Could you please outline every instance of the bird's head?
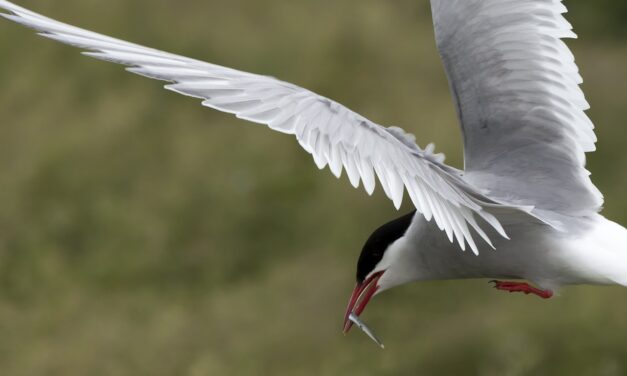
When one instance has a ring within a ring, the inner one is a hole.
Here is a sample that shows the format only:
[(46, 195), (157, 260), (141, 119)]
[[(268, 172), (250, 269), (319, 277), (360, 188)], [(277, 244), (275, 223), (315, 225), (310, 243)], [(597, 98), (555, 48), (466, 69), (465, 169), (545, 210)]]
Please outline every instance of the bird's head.
[(407, 263), (407, 257), (411, 252), (410, 242), (406, 235), (416, 211), (388, 223), (375, 230), (366, 242), (358, 259), (356, 276), (357, 282), (348, 303), (344, 319), (344, 334), (348, 333), (353, 324), (348, 317), (352, 313), (359, 316), (373, 296), (393, 287), (409, 282), (414, 279)]

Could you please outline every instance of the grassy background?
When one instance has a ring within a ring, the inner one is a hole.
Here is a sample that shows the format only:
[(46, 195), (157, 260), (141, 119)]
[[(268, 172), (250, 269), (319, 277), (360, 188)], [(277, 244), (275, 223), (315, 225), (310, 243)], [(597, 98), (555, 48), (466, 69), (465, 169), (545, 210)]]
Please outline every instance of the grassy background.
[[(354, 282), (355, 262), (364, 240), (376, 226), (398, 215), (379, 189), (372, 199), (343, 180), (339, 184), (328, 171), (319, 171), (293, 139), (201, 107), (196, 101), (160, 89), (159, 83), (124, 73), (120, 67), (82, 57), (73, 49), (34, 36), (32, 32), (4, 21), (0, 25), (0, 375), (358, 375), (627, 375), (627, 288), (571, 287), (551, 301), (494, 292), (484, 281), (411, 284), (377, 297), (363, 316), (389, 346), (382, 352), (357, 331), (346, 338), (341, 335), (341, 317)], [(276, 76), (322, 93), (383, 124), (401, 126), (417, 134), (421, 145), (434, 140), (451, 164), (461, 166), (460, 137), (444, 74), (434, 46), (427, 0), (266, 0), (85, 0), (23, 1), (19, 3), (64, 21), (140, 43), (245, 70)], [(595, 182), (606, 195), (606, 216), (623, 223), (627, 220), (627, 155), (624, 151), (627, 77), (627, 7), (623, 0), (567, 0), (580, 40), (569, 42), (579, 60), (599, 139), (599, 151), (588, 158)]]

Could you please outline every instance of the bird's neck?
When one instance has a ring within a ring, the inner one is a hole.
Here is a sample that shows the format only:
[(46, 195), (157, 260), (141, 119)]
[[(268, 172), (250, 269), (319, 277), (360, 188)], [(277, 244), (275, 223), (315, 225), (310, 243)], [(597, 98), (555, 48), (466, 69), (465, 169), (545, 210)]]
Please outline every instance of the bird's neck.
[(450, 278), (450, 267), (455, 261), (450, 259), (452, 255), (457, 255), (461, 252), (456, 244), (450, 243), (443, 232), (439, 231), (433, 222), (427, 222), (422, 215), (418, 213), (414, 217), (405, 235), (395, 241), (386, 252), (380, 265), (382, 269), (388, 270), (382, 278), (382, 282), (386, 285), (386, 289), (419, 280), (444, 279)]
[[(414, 217), (411, 225), (405, 235), (397, 240), (384, 256), (384, 267), (390, 271), (384, 274), (386, 289), (413, 281), (476, 278), (505, 278), (528, 279), (538, 283), (547, 283), (557, 286), (565, 284), (618, 284), (627, 286), (627, 230), (622, 226), (599, 215), (589, 218), (585, 228), (572, 233), (545, 231), (542, 227), (509, 225), (506, 229), (511, 236), (511, 240), (495, 238), (496, 251), (485, 245), (481, 247), (479, 256), (475, 256), (472, 252), (462, 252), (457, 243), (451, 243), (445, 234), (433, 222), (428, 222), (419, 214)], [(542, 276), (547, 273), (553, 277), (548, 280)], [(529, 244), (529, 238), (535, 239), (535, 243)]]

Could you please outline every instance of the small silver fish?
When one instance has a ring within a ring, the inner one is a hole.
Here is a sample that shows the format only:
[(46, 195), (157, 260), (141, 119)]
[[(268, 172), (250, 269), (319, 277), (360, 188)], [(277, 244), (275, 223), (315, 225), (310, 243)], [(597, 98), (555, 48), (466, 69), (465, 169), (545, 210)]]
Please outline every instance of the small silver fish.
[(350, 313), (349, 318), (349, 320), (353, 322), (358, 327), (369, 337), (379, 346), (383, 349), (385, 348), (384, 344), (376, 337), (372, 331), (358, 316), (353, 313)]

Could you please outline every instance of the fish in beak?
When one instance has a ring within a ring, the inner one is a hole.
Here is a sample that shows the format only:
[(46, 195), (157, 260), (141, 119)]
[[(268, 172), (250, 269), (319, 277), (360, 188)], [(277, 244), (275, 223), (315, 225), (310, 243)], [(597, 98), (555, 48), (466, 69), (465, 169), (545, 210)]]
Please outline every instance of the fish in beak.
[(374, 273), (362, 282), (357, 284), (354, 289), (351, 296), (345, 313), (343, 330), (344, 334), (348, 334), (354, 323), (369, 336), (374, 341), (381, 347), (383, 348), (384, 346), (367, 326), (359, 319), (359, 315), (363, 312), (369, 302), (379, 289), (378, 282), (385, 271), (379, 271), (381, 272)]

